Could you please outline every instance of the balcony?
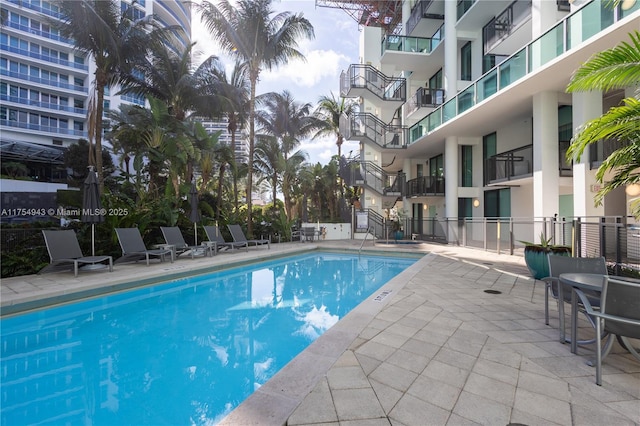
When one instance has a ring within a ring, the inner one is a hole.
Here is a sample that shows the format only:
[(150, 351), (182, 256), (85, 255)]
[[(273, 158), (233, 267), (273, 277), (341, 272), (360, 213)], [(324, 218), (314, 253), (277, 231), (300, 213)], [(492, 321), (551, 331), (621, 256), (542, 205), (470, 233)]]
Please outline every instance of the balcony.
[(493, 156), (485, 160), (485, 186), (500, 184), (505, 184), (506, 182), (532, 176), (533, 168), (533, 145), (527, 145), (527, 146), (504, 152)]
[(376, 164), (372, 162), (356, 159), (349, 161), (343, 159), (341, 163), (341, 176), (346, 184), (350, 186), (363, 186), (385, 197), (394, 202), (404, 194), (404, 174), (400, 172), (396, 174), (389, 174)]
[(438, 196), (443, 196), (445, 193), (445, 181), (443, 177), (427, 176), (423, 176), (407, 181), (406, 187), (406, 197)]
[(461, 114), (487, 99), (501, 92), (514, 83), (540, 70), (550, 62), (581, 45), (585, 41), (605, 30), (632, 13), (636, 13), (639, 8), (638, 4), (632, 9), (626, 11), (614, 10), (605, 7), (598, 1), (593, 1), (566, 17), (545, 33), (529, 43), (513, 55), (490, 70), (477, 80), (416, 123), (410, 129), (410, 144), (415, 142), (441, 127)]
[(445, 94), (443, 89), (439, 89), (419, 88), (408, 101), (407, 104), (406, 115), (409, 116), (417, 112), (423, 112), (425, 108), (436, 108), (444, 103)]
[(444, 31), (443, 26), (440, 26), (433, 36), (428, 38), (424, 37), (413, 37), (394, 35), (388, 35), (383, 38), (381, 45), (381, 64), (386, 65), (394, 65), (400, 69), (413, 70), (423, 66), (428, 57), (443, 40)]
[(415, 5), (411, 11), (411, 13), (406, 23), (406, 33), (411, 34), (422, 19), (425, 18), (439, 19), (444, 20), (444, 14), (432, 14), (428, 13), (429, 8), (435, 2), (432, 0), (419, 0)]
[(630, 144), (627, 140), (608, 139), (606, 140), (600, 140), (593, 144), (589, 145), (589, 149), (590, 169), (597, 169), (602, 163), (605, 160), (614, 152)]
[[(371, 65), (353, 64), (347, 70), (342, 72), (340, 82), (341, 96), (346, 97), (362, 97), (373, 102), (379, 107), (381, 111), (379, 115), (380, 119), (387, 122), (391, 120), (396, 109), (406, 102), (406, 79), (398, 77), (389, 77), (382, 73)], [(380, 100), (385, 101), (380, 104)]]
[(396, 125), (390, 125), (386, 124), (370, 113), (354, 113), (349, 116), (342, 116), (340, 120), (340, 130), (347, 140), (356, 140), (364, 142), (372, 142), (382, 148), (395, 149), (402, 148), (406, 148), (407, 134), (407, 127)]
[[(531, 32), (531, 25), (524, 25), (531, 22), (531, 12), (532, 4), (531, 0), (517, 0), (512, 3), (501, 13), (488, 23), (483, 29), (484, 54), (488, 54), (509, 55), (513, 53), (523, 45), (523, 40), (526, 40)], [(522, 37), (516, 37), (515, 35), (521, 28)]]

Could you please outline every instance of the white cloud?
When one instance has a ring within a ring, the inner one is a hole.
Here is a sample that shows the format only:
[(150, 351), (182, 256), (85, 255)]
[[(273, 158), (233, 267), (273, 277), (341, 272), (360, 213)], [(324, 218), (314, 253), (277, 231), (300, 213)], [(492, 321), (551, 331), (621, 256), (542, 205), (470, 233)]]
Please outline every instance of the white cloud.
[(261, 75), (261, 81), (265, 83), (275, 81), (286, 82), (291, 82), (301, 87), (305, 87), (309, 88), (313, 87), (325, 78), (329, 78), (337, 80), (345, 64), (349, 63), (349, 58), (343, 54), (332, 50), (313, 50), (305, 54), (306, 61), (298, 60), (292, 61), (285, 65), (271, 71), (264, 71)]

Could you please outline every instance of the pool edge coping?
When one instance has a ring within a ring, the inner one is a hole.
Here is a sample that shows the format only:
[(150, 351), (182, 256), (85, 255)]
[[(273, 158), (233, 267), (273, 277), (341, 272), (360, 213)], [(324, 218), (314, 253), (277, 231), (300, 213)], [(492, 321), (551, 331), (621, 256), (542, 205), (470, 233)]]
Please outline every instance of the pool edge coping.
[[(268, 424), (285, 426), (290, 416), (342, 355), (352, 344), (360, 334), (382, 309), (394, 300), (411, 279), (419, 273), (425, 265), (431, 262), (438, 254), (431, 252), (424, 252), (416, 262), (384, 284), (307, 347), (219, 422), (217, 426), (257, 425)], [(378, 295), (388, 291), (392, 292), (381, 300), (375, 300)]]

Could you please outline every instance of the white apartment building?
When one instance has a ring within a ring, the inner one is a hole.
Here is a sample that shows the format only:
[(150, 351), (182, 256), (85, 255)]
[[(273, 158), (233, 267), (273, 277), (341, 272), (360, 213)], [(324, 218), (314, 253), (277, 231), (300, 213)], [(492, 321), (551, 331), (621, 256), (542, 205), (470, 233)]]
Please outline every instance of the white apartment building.
[[(232, 134), (228, 129), (228, 117), (221, 117), (218, 121), (214, 121), (206, 119), (202, 119), (200, 120), (207, 133), (211, 134), (220, 131), (219, 142), (230, 147), (232, 144)], [(249, 149), (247, 136), (242, 129), (238, 129), (234, 132), (235, 134), (234, 153), (236, 162), (240, 164), (241, 163), (247, 164), (248, 162)]]
[[(0, 29), (0, 152), (3, 162), (12, 161), (27, 164), (32, 181), (3, 179), (0, 183), (2, 192), (52, 192), (67, 187), (62, 181), (65, 175), (62, 165), (63, 149), (81, 138), (87, 138), (87, 106), (95, 70), (92, 60), (74, 50), (72, 42), (62, 37), (48, 25), (45, 17), (59, 17), (60, 13), (54, 2), (43, 0), (0, 0), (3, 23)], [(138, 18), (153, 13), (163, 25), (178, 25), (184, 29), (186, 36), (181, 39), (185, 45), (189, 42), (191, 31), (191, 12), (188, 2), (169, 0), (138, 0), (133, 4)], [(104, 109), (117, 109), (122, 102), (144, 105), (145, 99), (133, 96), (118, 96), (118, 88), (110, 88), (105, 94)], [(121, 3), (123, 9), (132, 3), (128, 0)]]
[(625, 0), (614, 10), (598, 0), (459, 0), (415, 0), (383, 2), (317, 0), (317, 4), (349, 10), (362, 24), (359, 64), (352, 64), (341, 76), (341, 96), (360, 98), (360, 112), (344, 118), (341, 128), (347, 139), (361, 141), (360, 158), (351, 165), (350, 184), (363, 187), (362, 206), (385, 216), (391, 207), (401, 208), (419, 225), (433, 218), (549, 217), (628, 216), (628, 198), (622, 188), (607, 196), (603, 205), (595, 208), (593, 198), (599, 187), (595, 176), (597, 167), (618, 142), (602, 141), (575, 163), (565, 161), (565, 152), (574, 133), (583, 123), (599, 116), (626, 96), (632, 96), (634, 90), (567, 94), (565, 90), (573, 72), (594, 53), (616, 46), (640, 27), (640, 1)]

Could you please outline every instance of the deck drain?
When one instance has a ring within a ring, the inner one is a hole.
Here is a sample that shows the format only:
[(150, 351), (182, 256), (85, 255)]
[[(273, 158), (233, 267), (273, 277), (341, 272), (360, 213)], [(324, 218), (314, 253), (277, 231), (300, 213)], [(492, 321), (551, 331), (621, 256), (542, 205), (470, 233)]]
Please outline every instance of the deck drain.
[(494, 290), (488, 289), (483, 291), (486, 293), (491, 294), (502, 294), (502, 292), (497, 290)]
[(391, 294), (391, 291), (383, 291), (377, 295), (373, 300), (379, 302), (383, 300), (390, 294)]

